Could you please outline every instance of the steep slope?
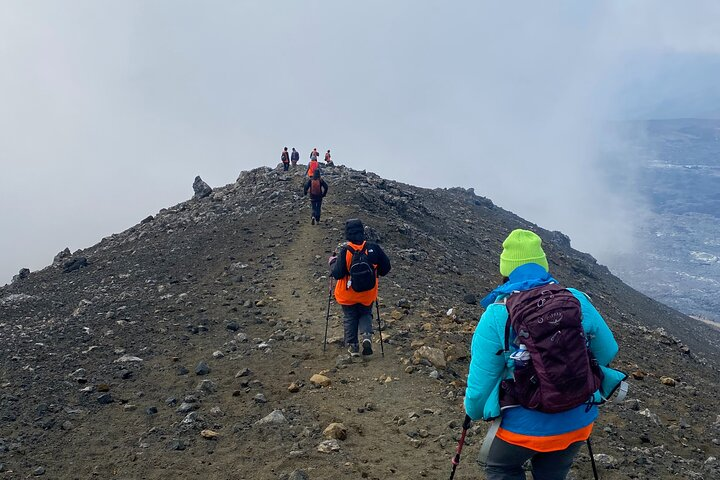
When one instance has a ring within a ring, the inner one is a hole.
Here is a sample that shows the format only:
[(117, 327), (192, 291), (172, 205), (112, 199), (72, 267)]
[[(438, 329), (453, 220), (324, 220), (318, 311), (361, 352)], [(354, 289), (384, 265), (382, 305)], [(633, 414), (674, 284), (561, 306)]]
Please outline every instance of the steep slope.
[[(320, 225), (309, 225), (309, 202), (301, 196), (302, 174), (260, 168), (240, 175), (236, 183), (217, 190), (210, 198), (186, 201), (74, 255), (87, 257), (91, 265), (66, 274), (52, 266), (0, 290), (1, 403), (0, 462), (6, 478), (23, 478), (42, 471), (50, 478), (86, 478), (92, 475), (114, 478), (303, 478), (300, 469), (309, 478), (446, 478), (458, 437), (470, 339), (482, 309), (471, 301), (496, 286), (501, 241), (512, 228), (532, 228), (543, 237), (553, 273), (561, 282), (586, 290), (615, 332), (622, 349), (615, 365), (636, 375), (628, 402), (606, 406), (595, 434), (595, 453), (603, 453), (602, 478), (715, 478), (720, 430), (715, 400), (719, 394), (717, 366), (720, 334), (713, 328), (659, 305), (624, 285), (587, 255), (574, 251), (561, 233), (544, 231), (464, 189), (425, 190), (338, 166), (325, 176), (331, 188)], [(392, 258), (394, 271), (381, 282), (381, 314), (384, 325), (384, 358), (377, 343), (372, 358), (352, 361), (335, 339), (342, 334), (339, 307), (331, 305), (328, 351), (322, 352), (328, 294), (326, 258), (343, 236), (344, 220), (359, 215)], [(457, 478), (476, 478), (482, 474), (473, 461), (485, 424), (473, 426)], [(326, 426), (341, 421), (348, 431), (337, 452), (318, 452)], [(586, 453), (580, 456), (572, 472), (573, 478), (592, 478)], [(421, 357), (422, 346), (440, 349), (443, 357), (432, 361)], [(332, 384), (317, 388), (309, 380), (316, 373), (324, 373)], [(200, 361), (209, 364), (208, 374), (195, 374)], [(256, 423), (275, 411), (275, 423)], [(662, 384), (659, 377), (672, 377), (676, 386)]]

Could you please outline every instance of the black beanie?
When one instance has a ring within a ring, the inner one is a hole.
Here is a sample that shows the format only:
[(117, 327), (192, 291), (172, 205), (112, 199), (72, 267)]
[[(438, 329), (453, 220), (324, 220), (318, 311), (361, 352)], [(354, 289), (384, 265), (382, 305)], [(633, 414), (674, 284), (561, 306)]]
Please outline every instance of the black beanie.
[(353, 243), (360, 243), (365, 240), (364, 228), (361, 220), (357, 219), (350, 219), (346, 221), (345, 227), (345, 231), (346, 239), (347, 240)]

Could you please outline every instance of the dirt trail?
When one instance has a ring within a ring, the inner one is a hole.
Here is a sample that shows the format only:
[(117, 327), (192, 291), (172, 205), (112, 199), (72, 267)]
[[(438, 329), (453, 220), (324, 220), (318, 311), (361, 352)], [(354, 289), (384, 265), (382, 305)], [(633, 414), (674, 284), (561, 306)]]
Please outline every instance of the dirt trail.
[[(299, 350), (287, 359), (287, 365), (299, 365), (293, 370), (306, 386), (292, 398), (303, 409), (313, 409), (317, 422), (322, 430), (331, 422), (343, 422), (348, 428), (348, 439), (341, 444), (341, 452), (329, 454), (319, 453), (314, 447), (309, 454), (304, 468), (312, 478), (408, 478), (441, 478), (445, 476), (454, 442), (450, 437), (457, 429), (448, 429), (447, 424), (457, 416), (440, 396), (441, 390), (439, 382), (424, 375), (406, 373), (407, 360), (390, 345), (385, 344), (383, 358), (375, 318), (374, 353), (371, 357), (349, 360), (344, 346), (340, 343), (328, 344), (326, 353), (322, 351), (328, 294), (327, 259), (330, 252), (343, 236), (343, 222), (350, 213), (350, 209), (327, 202), (323, 207), (323, 223), (317, 226), (301, 219), (291, 244), (283, 254), (283, 268), (273, 280), (273, 297), (278, 299), (280, 318), (297, 318), (305, 325), (312, 341), (300, 345)], [(341, 309), (332, 299), (330, 310), (330, 327), (327, 338), (342, 337)], [(313, 373), (324, 373), (333, 381), (330, 387), (317, 389), (308, 382)], [(386, 306), (382, 301), (383, 283), (390, 284), (381, 280), (381, 317)], [(438, 432), (439, 416), (446, 429)], [(360, 445), (372, 445), (361, 449)]]

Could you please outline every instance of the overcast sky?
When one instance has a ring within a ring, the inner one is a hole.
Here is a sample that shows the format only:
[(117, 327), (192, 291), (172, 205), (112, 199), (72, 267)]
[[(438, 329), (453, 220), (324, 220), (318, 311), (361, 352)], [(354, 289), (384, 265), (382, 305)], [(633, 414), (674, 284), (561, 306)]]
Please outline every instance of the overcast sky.
[(717, 116), (720, 112), (720, 2), (588, 1), (584, 2), (384, 1), (204, 1), (0, 0), (0, 163), (3, 181), (0, 190), (0, 285), (23, 267), (42, 269), (64, 246), (74, 250), (96, 244), (102, 237), (127, 229), (149, 214), (190, 198), (192, 179), (199, 174), (213, 187), (233, 182), (241, 170), (277, 163), (282, 146), (297, 147), (305, 163), (310, 148), (332, 149), (337, 162), (416, 185), (430, 187), (465, 186), (543, 227), (566, 232), (576, 247), (602, 258), (603, 252), (628, 247), (633, 221), (642, 205), (605, 185), (595, 167), (604, 141), (602, 126), (609, 120), (688, 116)]

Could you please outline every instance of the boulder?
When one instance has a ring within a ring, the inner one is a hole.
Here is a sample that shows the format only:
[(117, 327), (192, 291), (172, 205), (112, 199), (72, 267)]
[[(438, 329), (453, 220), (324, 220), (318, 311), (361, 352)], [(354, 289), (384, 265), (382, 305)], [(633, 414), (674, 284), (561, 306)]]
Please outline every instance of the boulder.
[(414, 360), (418, 362), (423, 359), (427, 360), (434, 366), (438, 368), (446, 368), (446, 361), (445, 356), (443, 351), (439, 349), (426, 346), (423, 346), (414, 352)]
[(341, 423), (332, 423), (327, 426), (323, 432), (323, 435), (327, 438), (340, 440), (344, 441), (347, 437), (347, 429), (345, 425)]
[(206, 183), (202, 180), (200, 176), (196, 176), (196, 177), (193, 183), (194, 198), (199, 199), (207, 197), (213, 192), (212, 188)]
[(327, 387), (331, 385), (331, 380), (327, 377), (323, 375), (319, 374), (315, 374), (310, 378), (310, 382), (315, 385), (323, 387)]

